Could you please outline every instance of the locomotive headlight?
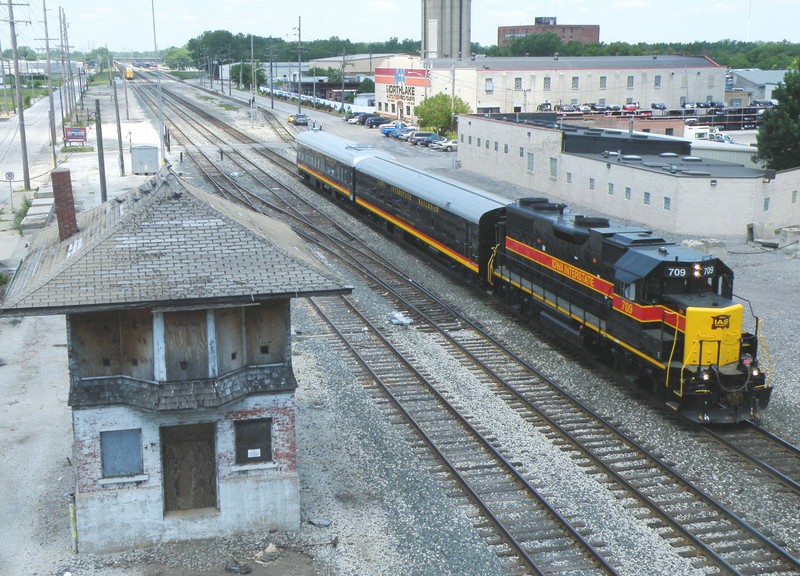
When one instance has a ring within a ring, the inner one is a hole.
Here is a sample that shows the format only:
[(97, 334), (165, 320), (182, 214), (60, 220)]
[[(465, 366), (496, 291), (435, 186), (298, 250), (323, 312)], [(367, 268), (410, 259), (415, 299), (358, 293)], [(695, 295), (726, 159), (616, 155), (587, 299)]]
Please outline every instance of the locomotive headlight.
[(702, 276), (702, 271), (701, 266), (698, 262), (693, 265), (693, 273), (694, 277), (699, 278)]
[(702, 374), (702, 379), (703, 381), (707, 381), (710, 379), (710, 375), (708, 371), (704, 371)]
[(759, 376), (760, 372), (758, 368), (757, 367), (753, 367), (752, 372), (751, 372), (753, 377), (755, 377)]

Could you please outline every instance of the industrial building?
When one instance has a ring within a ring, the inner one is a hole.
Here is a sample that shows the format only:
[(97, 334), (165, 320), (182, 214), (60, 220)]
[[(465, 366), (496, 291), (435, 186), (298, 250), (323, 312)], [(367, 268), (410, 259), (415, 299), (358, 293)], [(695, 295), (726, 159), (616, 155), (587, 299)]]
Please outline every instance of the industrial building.
[(544, 196), (589, 208), (597, 213), (613, 214), (616, 219), (632, 221), (657, 229), (677, 234), (708, 236), (746, 235), (771, 239), (779, 228), (800, 223), (800, 168), (778, 173), (741, 162), (738, 154), (752, 155), (752, 148), (712, 142), (693, 142), (687, 139), (631, 131), (575, 126), (559, 122), (554, 114), (542, 120), (541, 115), (467, 115), (459, 117), (459, 160), (462, 168), (523, 188), (529, 196)]
[(722, 101), (725, 96), (726, 68), (705, 57), (672, 55), (601, 57), (540, 57), (453, 59), (440, 58), (423, 60), (415, 56), (398, 56), (387, 58), (375, 72), (377, 112), (395, 115), (414, 116), (414, 107), (428, 96), (443, 93), (460, 98), (476, 113), (534, 112), (544, 104), (553, 105), (594, 103), (620, 106), (634, 102), (647, 109), (655, 102), (678, 108), (684, 102), (709, 101)]
[(600, 30), (598, 25), (591, 25), (557, 24), (557, 17), (535, 17), (533, 25), (502, 26), (498, 27), (497, 47), (502, 47), (520, 38), (530, 35), (549, 32), (557, 35), (564, 43), (575, 42), (582, 44), (599, 43), (599, 34)]

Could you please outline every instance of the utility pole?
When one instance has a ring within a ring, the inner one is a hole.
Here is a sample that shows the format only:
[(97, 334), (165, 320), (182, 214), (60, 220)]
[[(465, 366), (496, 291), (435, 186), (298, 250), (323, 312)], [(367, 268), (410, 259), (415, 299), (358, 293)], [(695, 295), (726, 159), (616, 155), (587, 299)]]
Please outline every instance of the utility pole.
[(102, 133), (102, 126), (100, 104), (100, 99), (95, 99), (95, 123), (97, 138), (98, 158), (101, 198), (101, 203), (105, 203), (107, 200), (107, 191), (104, 158), (104, 151)]
[(128, 95), (127, 86), (127, 78), (124, 73), (123, 76), (123, 81), (124, 93), (126, 112), (126, 120), (130, 120), (129, 107)]
[[(5, 109), (6, 116), (8, 116), (9, 110), (8, 102), (7, 86), (5, 72), (5, 60), (2, 56), (2, 47), (0, 43), (0, 80), (3, 86), (3, 95), (4, 99)], [(13, 96), (12, 101), (13, 103)]]
[(62, 84), (64, 91), (64, 97), (62, 101), (62, 124), (63, 126), (64, 106), (64, 100), (66, 100), (66, 116), (71, 118), (72, 110), (72, 100), (68, 92), (66, 55), (66, 51), (64, 38), (65, 18), (63, 8), (59, 7), (59, 25), (61, 52), (62, 78)]
[(28, 162), (26, 136), (24, 124), (24, 106), (19, 72), (18, 51), (13, 12), (13, 5), (12, 0), (8, 0), (10, 32), (14, 62), (15, 84), (15, 89), (19, 108), (18, 113), (18, 123), (19, 127), (21, 151), (23, 170), (23, 174), (24, 190), (31, 190), (30, 178), (30, 174)]
[(341, 100), (341, 110), (343, 113), (345, 109), (344, 105), (345, 87), (345, 70), (346, 62), (345, 55), (345, 51), (343, 48), (342, 61), (342, 76), (341, 83), (342, 85), (340, 98)]
[[(64, 14), (64, 39), (66, 50), (66, 54), (69, 82), (69, 92), (72, 98), (73, 110), (77, 110), (77, 102), (74, 90), (74, 79), (70, 56), (70, 47), (68, 37), (65, 13)], [(82, 102), (82, 96), (81, 98), (81, 104)]]
[(302, 76), (301, 53), (301, 17), (298, 17), (298, 79), (298, 114), (302, 113), (301, 112), (301, 92), (302, 82), (301, 78)]
[[(119, 150), (118, 160), (120, 172), (120, 176), (125, 177), (125, 172), (124, 159), (123, 146), (119, 108), (117, 86), (116, 80), (113, 84), (113, 98), (115, 110), (118, 144), (118, 152)], [(124, 74), (121, 75), (124, 79)]]
[(55, 118), (54, 101), (52, 83), (51, 79), (52, 73), (48, 28), (48, 22), (46, 4), (46, 0), (42, 0), (44, 21), (45, 42), (45, 46), (47, 58), (47, 86), (49, 102), (51, 138), (51, 144), (53, 167), (57, 169), (58, 161), (56, 150), (56, 141)]
[(251, 112), (251, 122), (255, 122), (256, 116), (255, 93), (256, 76), (254, 56), (253, 36), (251, 33), (250, 38), (251, 42), (251, 88), (250, 92), (251, 96), (250, 102)]

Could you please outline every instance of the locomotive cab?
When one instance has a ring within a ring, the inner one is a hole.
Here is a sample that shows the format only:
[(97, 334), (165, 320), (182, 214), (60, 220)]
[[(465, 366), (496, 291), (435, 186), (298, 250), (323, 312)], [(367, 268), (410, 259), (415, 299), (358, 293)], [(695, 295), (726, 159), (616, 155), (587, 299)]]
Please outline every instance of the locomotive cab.
[[(657, 252), (637, 251), (637, 256), (627, 258), (628, 262), (637, 261), (641, 269), (649, 270), (642, 278), (623, 270), (616, 275), (628, 280), (620, 293), (629, 296), (646, 310), (641, 315), (642, 320), (659, 318), (657, 322), (643, 322), (642, 326), (651, 328), (640, 331), (643, 337), (642, 349), (654, 350), (655, 357), (664, 362), (663, 383), (658, 386), (675, 408), (695, 420), (734, 421), (757, 417), (761, 409), (766, 406), (770, 391), (766, 383), (766, 376), (758, 365), (757, 336), (745, 331), (744, 306), (732, 300), (733, 272), (719, 260), (710, 258), (698, 259), (698, 253), (677, 247), (669, 249), (662, 247)], [(679, 256), (694, 256), (694, 259), (683, 259)]]

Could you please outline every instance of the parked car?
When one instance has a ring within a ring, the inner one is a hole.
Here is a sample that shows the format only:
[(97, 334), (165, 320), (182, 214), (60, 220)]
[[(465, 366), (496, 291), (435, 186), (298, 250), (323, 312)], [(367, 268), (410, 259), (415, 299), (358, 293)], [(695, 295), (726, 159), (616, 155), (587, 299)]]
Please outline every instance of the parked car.
[(413, 145), (417, 145), (423, 140), (431, 136), (435, 136), (435, 133), (426, 131), (416, 131), (408, 138), (408, 142)]
[[(390, 130), (384, 131), (384, 134), (388, 137), (396, 138), (405, 132), (417, 130), (418, 128), (417, 126), (401, 126), (395, 127)], [(381, 128), (383, 129), (383, 125)]]
[(457, 140), (453, 139), (446, 139), (431, 143), (429, 147), (432, 149), (437, 150), (449, 152), (455, 150), (457, 150), (458, 144)]
[(710, 108), (712, 104), (708, 101), (699, 101), (695, 103), (696, 108)]
[(365, 125), (367, 120), (374, 117), (380, 117), (375, 114), (368, 113), (370, 114), (364, 115), (359, 117), (357, 121), (358, 124)]
[(607, 110), (607, 106), (603, 104), (591, 103), (589, 105), (592, 111), (597, 112), (604, 112)]
[(387, 118), (379, 116), (373, 116), (365, 119), (364, 125), (369, 128), (375, 128), (383, 124), (386, 124), (392, 121)]
[(408, 125), (404, 122), (399, 120), (392, 120), (380, 126), (381, 133), (383, 133), (397, 129), (397, 128), (402, 126), (404, 127)]
[(655, 102), (651, 104), (651, 109), (654, 110), (659, 110), (663, 111), (667, 109), (666, 105), (663, 103), (655, 103)]
[(634, 103), (627, 103), (623, 105), (622, 109), (627, 112), (635, 112), (639, 109), (638, 104)]
[(400, 140), (406, 141), (418, 131), (419, 130), (415, 128), (413, 129), (409, 128), (400, 132), (397, 137)]
[(295, 114), (290, 114), (287, 119), (288, 123), (293, 124), (295, 120)]
[(621, 112), (623, 108), (619, 105), (613, 104), (608, 104), (610, 105), (606, 105), (606, 112), (613, 114), (617, 114)]
[(446, 138), (442, 136), (434, 134), (434, 135), (424, 138), (417, 143), (420, 145), (429, 147), (433, 143), (446, 140)]
[(403, 128), (399, 128), (392, 132), (387, 135), (391, 137), (402, 140), (406, 140), (410, 135), (418, 129), (417, 127), (410, 126)]
[(577, 106), (576, 105), (576, 109), (581, 112), (586, 113), (590, 113), (592, 110), (591, 106), (587, 104), (582, 104)]
[(304, 114), (295, 114), (294, 117), (293, 124), (296, 126), (307, 126), (308, 124), (308, 116)]
[(362, 117), (371, 115), (371, 113), (365, 112), (358, 112), (353, 114), (353, 115), (347, 122), (351, 124), (357, 124)]

